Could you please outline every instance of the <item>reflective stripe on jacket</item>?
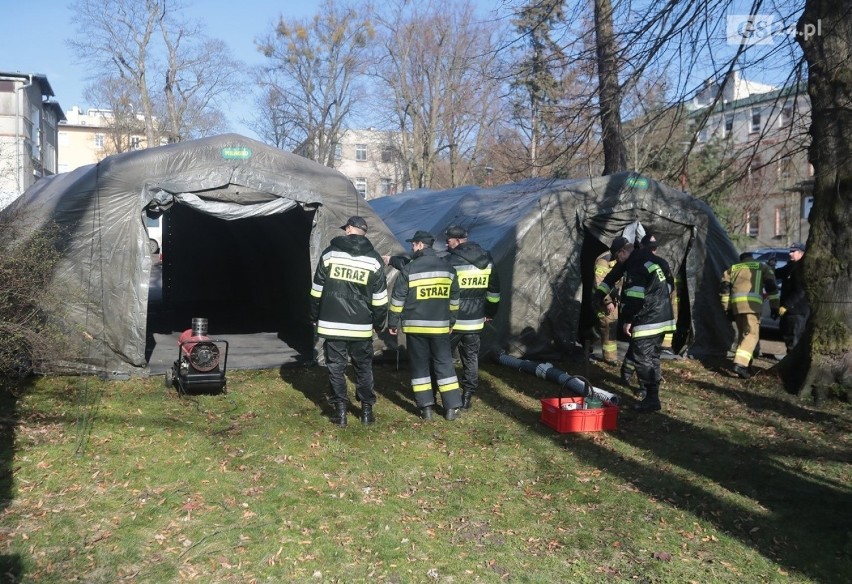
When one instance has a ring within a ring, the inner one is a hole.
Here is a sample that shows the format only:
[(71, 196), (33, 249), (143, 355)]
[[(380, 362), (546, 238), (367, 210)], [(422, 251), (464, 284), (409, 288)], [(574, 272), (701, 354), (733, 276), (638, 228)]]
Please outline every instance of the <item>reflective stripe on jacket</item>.
[(617, 281), (623, 277), (625, 293), (621, 317), (623, 322), (631, 324), (633, 339), (664, 334), (675, 330), (676, 326), (671, 305), (669, 284), (665, 272), (649, 249), (634, 250), (624, 262), (615, 266), (596, 290), (599, 299), (609, 294)]
[(723, 273), (720, 286), (720, 300), (724, 311), (730, 311), (734, 314), (761, 314), (764, 300), (764, 291), (772, 309), (777, 311), (779, 304), (779, 297), (774, 272), (765, 264), (753, 260), (736, 263)]
[(400, 328), (406, 334), (434, 335), (447, 334), (455, 324), (459, 308), (459, 286), (456, 271), (445, 259), (438, 257), (433, 248), (426, 248), (415, 254), (413, 259), (403, 267), (395, 283), (390, 303), (388, 326), (392, 328)]
[(477, 332), (483, 329), (487, 317), (492, 318), (498, 310), (500, 299), (500, 282), (490, 253), (476, 243), (467, 241), (448, 251), (446, 258), (457, 272), (460, 292), (459, 310), (454, 330), (460, 332)]
[(388, 294), (383, 261), (366, 237), (360, 235), (336, 236), (328, 248), (323, 251), (314, 274), (311, 290), (310, 319), (317, 324), (317, 335), (326, 338), (345, 340), (371, 339), (373, 329), (379, 330), (383, 328), (388, 308)]

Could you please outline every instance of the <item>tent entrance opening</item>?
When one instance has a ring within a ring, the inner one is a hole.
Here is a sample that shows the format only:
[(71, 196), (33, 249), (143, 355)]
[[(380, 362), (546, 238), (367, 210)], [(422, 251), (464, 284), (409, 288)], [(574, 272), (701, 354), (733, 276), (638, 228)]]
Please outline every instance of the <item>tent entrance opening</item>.
[(187, 329), (194, 317), (208, 318), (210, 332), (214, 335), (272, 333), (299, 352), (312, 348), (312, 329), (308, 318), (311, 277), (309, 242), (314, 212), (297, 207), (280, 214), (226, 221), (176, 203), (168, 212), (164, 226), (162, 253), (162, 300), (158, 303), (155, 295), (149, 295), (148, 340), (152, 339), (154, 333), (169, 334)]

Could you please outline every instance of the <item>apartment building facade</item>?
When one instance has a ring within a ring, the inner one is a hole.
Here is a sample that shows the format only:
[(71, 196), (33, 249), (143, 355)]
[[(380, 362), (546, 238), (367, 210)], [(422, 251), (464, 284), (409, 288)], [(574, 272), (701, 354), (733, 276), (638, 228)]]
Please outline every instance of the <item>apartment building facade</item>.
[(59, 104), (53, 100), (54, 93), (46, 75), (0, 71), (0, 209), (6, 207), (38, 179), (58, 173), (58, 126), (66, 118)]
[(334, 167), (351, 180), (356, 189), (368, 200), (401, 192), (410, 188), (403, 159), (400, 153), (398, 133), (377, 130), (373, 128), (355, 130), (346, 130), (341, 136), (335, 150)]
[(141, 115), (128, 122), (118, 122), (114, 113), (110, 110), (91, 108), (85, 111), (75, 106), (65, 113), (65, 120), (60, 125), (58, 134), (59, 142), (59, 172), (68, 172), (85, 165), (97, 163), (108, 156), (122, 152), (137, 150), (145, 147), (146, 143)]
[(809, 143), (810, 103), (804, 84), (777, 88), (760, 84), (748, 84), (735, 72), (735, 77), (722, 87), (718, 84), (710, 84), (692, 100), (693, 120), (700, 118), (704, 120), (696, 135), (696, 148), (705, 148), (712, 144), (731, 162), (730, 171), (744, 176), (734, 185), (727, 204), (740, 214), (733, 234), (744, 250), (765, 247), (788, 247), (791, 243), (806, 240), (809, 232), (808, 215), (812, 205), (812, 186), (813, 168), (807, 158), (807, 147)]

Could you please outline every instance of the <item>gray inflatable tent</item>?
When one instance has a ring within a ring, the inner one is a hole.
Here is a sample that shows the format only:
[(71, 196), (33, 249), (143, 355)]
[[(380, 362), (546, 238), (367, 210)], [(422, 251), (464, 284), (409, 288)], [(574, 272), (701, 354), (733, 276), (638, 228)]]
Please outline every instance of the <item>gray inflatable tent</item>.
[(594, 320), (590, 305), (595, 258), (607, 249), (614, 236), (645, 230), (656, 234), (662, 241), (657, 253), (667, 259), (676, 275), (681, 298), (675, 349), (695, 355), (724, 355), (733, 341), (732, 327), (720, 307), (718, 285), (722, 272), (739, 257), (732, 243), (708, 206), (700, 200), (650, 179), (631, 173), (578, 180), (537, 179), (489, 188), (464, 187), (443, 191), (418, 190), (368, 201), (401, 242), (422, 228), (439, 237), (436, 248), (444, 244), (441, 233), (451, 223), (468, 227), (471, 239), (492, 251), (503, 285), (502, 306), (492, 328), (487, 328), (483, 340), (490, 349), (507, 349), (516, 356), (536, 357), (556, 355), (577, 350), (589, 335)]
[[(69, 300), (60, 321), (78, 342), (79, 361), (68, 364), (73, 371), (121, 376), (147, 374), (156, 333), (168, 334), (189, 329), (193, 317), (208, 317), (211, 335), (273, 334), (292, 349), (296, 358), (312, 358), (313, 334), (307, 315), (311, 277), (319, 255), (351, 215), (363, 215), (370, 226), (368, 236), (381, 254), (401, 252), (399, 243), (345, 176), (330, 168), (239, 135), (229, 134), (110, 156), (99, 163), (38, 181), (2, 212), (24, 224), (24, 235), (54, 222), (64, 233), (59, 242), (62, 258), (51, 284)], [(163, 214), (162, 304), (149, 314), (149, 285), (153, 261), (149, 252), (145, 218)], [(230, 357), (228, 367), (241, 367)]]

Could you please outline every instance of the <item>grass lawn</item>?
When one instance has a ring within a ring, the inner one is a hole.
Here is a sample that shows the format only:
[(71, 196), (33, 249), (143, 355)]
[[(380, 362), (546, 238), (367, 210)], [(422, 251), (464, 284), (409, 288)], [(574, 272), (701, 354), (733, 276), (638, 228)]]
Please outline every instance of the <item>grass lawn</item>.
[[(0, 435), (0, 582), (485, 582), (552, 583), (621, 582), (653, 583), (852, 582), (852, 494), (850, 468), (851, 406), (834, 400), (818, 409), (782, 392), (780, 381), (767, 372), (745, 382), (729, 377), (720, 366), (684, 360), (664, 362), (663, 412), (644, 416), (631, 412), (625, 395), (616, 431), (562, 435), (539, 423), (540, 398), (556, 396), (558, 385), (496, 364), (485, 364), (474, 409), (455, 422), (418, 420), (408, 384), (407, 365), (377, 364), (377, 425), (363, 428), (353, 405), (348, 428), (337, 428), (327, 421), (325, 370), (319, 368), (228, 372), (228, 394), (182, 399), (159, 378), (112, 383), (81, 377), (40, 378), (3, 395)], [(593, 365), (589, 374), (594, 385), (615, 391), (617, 368)], [(578, 375), (584, 366), (556, 363), (561, 368)]]

